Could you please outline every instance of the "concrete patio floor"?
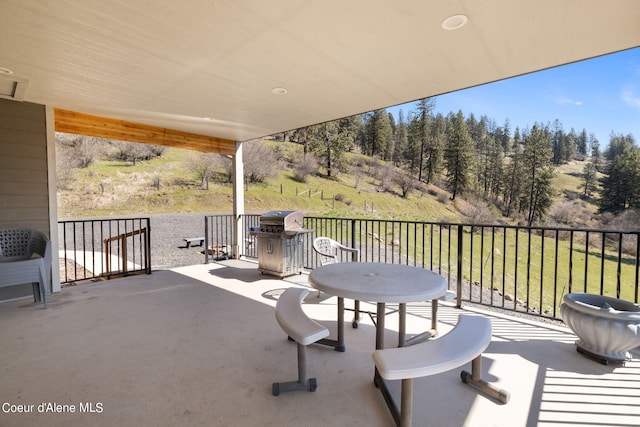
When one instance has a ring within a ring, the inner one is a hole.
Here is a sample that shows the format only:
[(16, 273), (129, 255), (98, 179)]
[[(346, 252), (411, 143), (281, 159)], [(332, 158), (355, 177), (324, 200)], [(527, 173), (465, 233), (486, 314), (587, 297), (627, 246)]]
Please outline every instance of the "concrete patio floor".
[[(301, 392), (271, 396), (271, 382), (296, 379), (296, 345), (288, 340), (275, 321), (273, 310), (278, 294), (288, 286), (307, 286), (305, 273), (282, 280), (258, 273), (256, 263), (230, 260), (218, 263), (188, 266), (136, 276), (69, 287), (53, 295), (50, 310), (26, 298), (0, 303), (0, 426), (174, 426), (183, 425), (232, 426), (390, 426), (394, 423), (373, 381), (374, 322), (366, 315), (358, 329), (346, 328), (346, 353), (313, 344), (308, 351), (309, 373), (319, 381), (316, 393)], [(511, 392), (511, 400), (505, 406), (494, 402), (460, 381), (459, 369), (415, 381), (414, 426), (468, 426), (640, 426), (640, 350), (635, 348), (632, 360), (623, 365), (602, 365), (575, 352), (575, 337), (568, 329), (508, 316), (465, 308), (492, 318), (493, 340), (483, 357), (484, 378)], [(336, 333), (336, 299), (311, 292), (304, 310)], [(408, 332), (417, 333), (429, 328), (430, 304), (409, 307)], [(455, 325), (460, 310), (443, 303), (438, 315), (441, 334)], [(391, 313), (387, 320), (387, 343), (394, 343), (398, 317)], [(13, 412), (19, 408), (34, 411), (26, 413)]]

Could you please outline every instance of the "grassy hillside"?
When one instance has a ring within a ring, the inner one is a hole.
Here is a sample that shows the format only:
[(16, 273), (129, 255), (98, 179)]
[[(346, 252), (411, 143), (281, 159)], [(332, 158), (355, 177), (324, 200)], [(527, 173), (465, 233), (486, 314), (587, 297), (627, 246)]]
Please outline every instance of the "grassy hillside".
[[(209, 183), (208, 189), (204, 189), (193, 167), (195, 160), (201, 153), (186, 150), (166, 149), (162, 157), (133, 164), (129, 162), (97, 159), (87, 168), (73, 170), (72, 177), (58, 193), (60, 219), (165, 213), (230, 212), (232, 208), (232, 186), (221, 177)], [(277, 176), (262, 183), (245, 185), (245, 205), (247, 213), (259, 213), (274, 209), (301, 210), (307, 215), (366, 217), (381, 219), (393, 219), (458, 222), (467, 220), (466, 215), (474, 206), (462, 199), (451, 202), (446, 190), (432, 185), (411, 192), (407, 198), (401, 198), (399, 189), (381, 189), (380, 179), (375, 177), (371, 166), (352, 153), (350, 160), (352, 165), (349, 173), (341, 173), (331, 179), (321, 175), (310, 176), (305, 184), (295, 181), (291, 170), (286, 166), (282, 166)], [(557, 203), (565, 203), (569, 199), (579, 200), (581, 206), (593, 213), (594, 204), (578, 199), (582, 163), (574, 163), (559, 168), (556, 178), (559, 196)], [(296, 144), (278, 143), (279, 157), (291, 159), (299, 148)]]
[[(58, 191), (59, 218), (115, 216), (133, 214), (215, 212), (228, 212), (232, 210), (232, 186), (220, 179), (209, 183), (209, 189), (204, 189), (191, 166), (199, 153), (185, 150), (167, 149), (162, 157), (133, 164), (127, 161), (97, 160), (87, 168), (73, 170), (73, 178), (67, 182), (66, 188)], [(415, 192), (405, 200), (396, 194), (378, 191), (376, 179), (366, 175), (357, 180), (356, 175), (342, 174), (335, 178), (311, 176), (306, 183), (295, 182), (291, 172), (285, 166), (276, 178), (259, 184), (245, 185), (245, 204), (247, 213), (258, 213), (273, 209), (302, 210), (307, 214), (369, 216), (380, 218), (396, 218), (442, 220), (456, 220), (461, 216), (452, 203), (439, 203), (437, 196)], [(431, 192), (437, 195), (444, 191), (434, 188)]]

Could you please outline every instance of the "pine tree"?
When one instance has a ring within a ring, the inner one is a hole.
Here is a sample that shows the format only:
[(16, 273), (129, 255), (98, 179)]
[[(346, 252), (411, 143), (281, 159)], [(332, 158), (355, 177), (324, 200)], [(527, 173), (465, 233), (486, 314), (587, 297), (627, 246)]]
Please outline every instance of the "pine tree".
[(599, 212), (605, 212), (620, 213), (626, 209), (633, 208), (640, 208), (640, 150), (635, 146), (628, 146), (611, 161), (605, 171), (605, 175), (601, 180), (602, 187), (599, 202)]
[(479, 121), (475, 121), (473, 114), (467, 121), (470, 131), (471, 136), (475, 144), (477, 157), (476, 178), (478, 184), (483, 193), (484, 198), (488, 196), (490, 190), (493, 173), (491, 167), (492, 157), (491, 159), (495, 131), (496, 127), (494, 122), (490, 121), (486, 116), (482, 116)]
[(535, 221), (540, 220), (545, 216), (551, 205), (554, 193), (551, 185), (554, 174), (554, 170), (551, 164), (553, 156), (551, 134), (547, 129), (534, 125), (534, 126), (529, 136), (525, 138), (525, 145), (523, 156), (526, 172), (525, 177), (527, 192), (522, 195), (520, 203), (520, 207), (521, 211), (526, 211), (528, 225), (531, 226)]
[(389, 116), (385, 109), (380, 109), (366, 115), (365, 128), (364, 151), (372, 157), (377, 156), (388, 161), (391, 158), (393, 150), (392, 144), (393, 138), (393, 132)]
[(440, 173), (442, 169), (443, 153), (447, 137), (446, 134), (447, 125), (446, 120), (439, 112), (435, 118), (431, 120), (429, 144), (425, 148), (425, 159), (424, 168), (426, 176), (426, 183), (428, 184), (434, 181), (435, 179)]
[(394, 135), (394, 147), (392, 159), (395, 164), (398, 165), (402, 164), (404, 161), (404, 153), (406, 152), (408, 144), (408, 127), (405, 121), (403, 111), (399, 109), (398, 117), (398, 121)]
[(597, 178), (596, 180), (597, 172), (596, 167), (593, 159), (584, 165), (582, 176), (582, 181), (581, 186), (584, 190), (583, 195), (589, 198), (596, 188)]
[(584, 157), (585, 156), (587, 156), (588, 146), (588, 138), (587, 134), (586, 129), (583, 129), (581, 133), (578, 135), (577, 144), (577, 153)]
[(471, 188), (472, 182), (471, 178), (475, 155), (473, 144), (461, 110), (455, 115), (450, 118), (450, 125), (447, 129), (447, 147), (445, 151), (445, 164), (447, 172), (447, 179), (449, 188), (452, 193), (452, 200), (454, 200), (458, 194), (462, 193)]
[(608, 146), (604, 153), (605, 160), (611, 161), (615, 160), (616, 157), (635, 145), (634, 137), (630, 134), (625, 136), (620, 134), (611, 133), (610, 137), (610, 141)]
[(523, 189), (524, 164), (523, 161), (522, 146), (519, 129), (516, 128), (510, 161), (506, 166), (503, 175), (502, 185), (504, 194), (503, 198), (505, 206), (505, 216), (509, 217), (516, 208), (521, 196)]
[(317, 125), (311, 127), (311, 137), (309, 143), (309, 149), (324, 160), (328, 177), (335, 176), (337, 172), (346, 170), (345, 160), (345, 153), (351, 149), (358, 133), (357, 116), (349, 117)]
[[(430, 146), (430, 131), (431, 113), (435, 105), (433, 99), (429, 98), (424, 98), (419, 100), (417, 106), (418, 111), (416, 119), (416, 135), (420, 144), (419, 158), (418, 175), (418, 180), (422, 180), (423, 171), (426, 167), (428, 171), (434, 170), (434, 162), (438, 162), (433, 156), (433, 151)], [(427, 184), (429, 181), (433, 174), (428, 172), (427, 175)], [(427, 165), (425, 165), (425, 157), (426, 161)]]
[(494, 138), (491, 138), (489, 153), (487, 173), (487, 187), (488, 195), (496, 197), (502, 192), (502, 178), (504, 167), (504, 155), (501, 141)]

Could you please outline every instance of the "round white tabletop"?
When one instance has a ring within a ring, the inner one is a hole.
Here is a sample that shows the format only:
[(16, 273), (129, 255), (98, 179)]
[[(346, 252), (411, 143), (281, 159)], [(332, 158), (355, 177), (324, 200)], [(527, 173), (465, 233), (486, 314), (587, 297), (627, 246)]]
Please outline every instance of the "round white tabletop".
[(387, 303), (401, 303), (427, 301), (436, 299), (444, 295), (447, 289), (445, 278), (431, 271), (421, 268), (411, 266), (394, 264), (354, 262), (345, 262), (326, 265), (315, 269), (310, 273), (309, 282), (314, 288), (332, 295), (349, 299)]

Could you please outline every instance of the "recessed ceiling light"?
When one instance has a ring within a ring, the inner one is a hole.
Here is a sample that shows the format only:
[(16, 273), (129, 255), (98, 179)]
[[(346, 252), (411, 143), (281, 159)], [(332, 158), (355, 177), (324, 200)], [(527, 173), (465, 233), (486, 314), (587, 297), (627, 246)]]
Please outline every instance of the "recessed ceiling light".
[(274, 88), (272, 90), (273, 93), (279, 95), (283, 95), (287, 93), (288, 91), (286, 88), (278, 87)]
[(446, 30), (456, 30), (464, 26), (468, 21), (468, 16), (461, 14), (456, 14), (458, 15), (453, 15), (447, 18), (442, 22), (441, 27)]
[(13, 71), (9, 69), (4, 67), (0, 67), (0, 74), (10, 75), (13, 74)]

